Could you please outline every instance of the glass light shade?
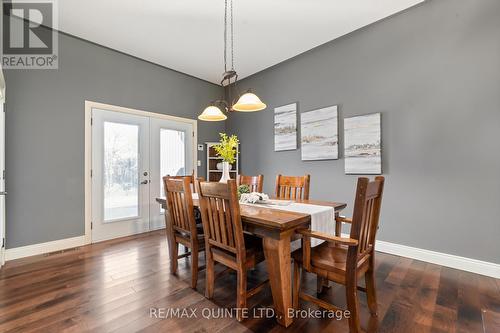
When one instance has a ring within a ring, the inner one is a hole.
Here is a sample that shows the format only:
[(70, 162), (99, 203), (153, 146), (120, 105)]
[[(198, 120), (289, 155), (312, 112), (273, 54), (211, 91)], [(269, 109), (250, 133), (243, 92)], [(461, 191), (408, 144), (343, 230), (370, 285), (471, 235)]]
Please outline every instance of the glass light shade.
[(249, 92), (248, 92), (244, 94), (238, 99), (237, 103), (232, 106), (233, 110), (243, 112), (249, 112), (260, 111), (266, 108), (268, 106), (262, 102), (258, 96), (253, 93)]
[(218, 107), (211, 105), (210, 104), (202, 113), (202, 114), (198, 116), (198, 119), (205, 121), (222, 121), (227, 119), (227, 117)]

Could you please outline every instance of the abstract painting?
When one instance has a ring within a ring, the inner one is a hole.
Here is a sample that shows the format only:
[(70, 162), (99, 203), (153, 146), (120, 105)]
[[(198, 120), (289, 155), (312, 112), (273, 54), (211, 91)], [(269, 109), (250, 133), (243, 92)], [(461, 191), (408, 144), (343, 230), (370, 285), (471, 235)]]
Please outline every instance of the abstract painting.
[(331, 106), (307, 112), (301, 114), (301, 146), (302, 160), (323, 160), (338, 159), (338, 113), (337, 106)]
[(291, 104), (275, 108), (274, 123), (274, 131), (275, 151), (279, 151), (292, 150), (297, 149), (297, 103), (293, 103)]
[(382, 174), (381, 159), (381, 113), (376, 113), (367, 115), (348, 118), (344, 119), (345, 161), (345, 174)]

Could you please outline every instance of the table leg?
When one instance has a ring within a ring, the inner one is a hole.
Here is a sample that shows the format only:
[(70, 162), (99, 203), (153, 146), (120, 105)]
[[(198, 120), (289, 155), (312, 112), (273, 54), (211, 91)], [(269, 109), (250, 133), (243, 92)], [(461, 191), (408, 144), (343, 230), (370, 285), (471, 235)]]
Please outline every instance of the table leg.
[[(335, 236), (340, 237), (341, 237), (342, 225), (342, 223), (340, 222), (335, 221)], [(337, 212), (335, 212), (335, 217), (336, 219), (339, 215), (339, 213)]]
[(291, 325), (294, 319), (288, 315), (288, 309), (292, 309), (291, 286), (291, 257), (290, 244), (291, 242), (290, 235), (279, 240), (267, 237), (263, 239), (264, 252), (267, 264), (272, 295), (278, 323), (283, 326), (287, 327)]

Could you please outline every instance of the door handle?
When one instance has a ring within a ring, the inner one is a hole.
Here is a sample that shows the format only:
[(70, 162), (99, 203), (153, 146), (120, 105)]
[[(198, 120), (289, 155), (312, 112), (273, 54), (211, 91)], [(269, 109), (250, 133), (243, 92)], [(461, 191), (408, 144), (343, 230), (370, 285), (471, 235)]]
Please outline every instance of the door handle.
[(0, 195), (2, 195), (6, 196), (7, 194), (7, 192), (6, 191), (2, 191), (1, 193), (0, 191)]
[(142, 181), (140, 184), (145, 185), (149, 183), (149, 181), (147, 180)]

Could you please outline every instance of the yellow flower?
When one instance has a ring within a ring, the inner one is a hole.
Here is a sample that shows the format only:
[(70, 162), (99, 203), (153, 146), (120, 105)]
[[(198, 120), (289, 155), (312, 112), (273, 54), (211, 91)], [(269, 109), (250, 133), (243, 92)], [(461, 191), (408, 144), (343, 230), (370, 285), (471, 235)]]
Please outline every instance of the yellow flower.
[(230, 163), (230, 164), (234, 163), (236, 159), (237, 149), (239, 141), (236, 135), (232, 135), (228, 137), (226, 133), (219, 133), (221, 139), (219, 144), (213, 146), (218, 156), (222, 158), (226, 162)]

